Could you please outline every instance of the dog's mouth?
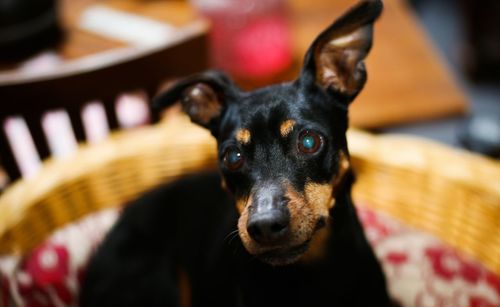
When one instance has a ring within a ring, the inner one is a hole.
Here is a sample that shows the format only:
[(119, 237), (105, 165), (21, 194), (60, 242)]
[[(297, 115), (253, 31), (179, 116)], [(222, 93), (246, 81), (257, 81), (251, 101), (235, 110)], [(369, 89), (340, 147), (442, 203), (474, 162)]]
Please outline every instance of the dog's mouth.
[(297, 261), (308, 249), (310, 240), (305, 242), (305, 243), (291, 247), (281, 247), (274, 249), (266, 251), (255, 256), (262, 261), (275, 266), (281, 266), (291, 264)]
[(316, 233), (326, 226), (326, 217), (320, 217), (317, 221), (315, 226), (311, 234), (299, 241), (297, 240), (292, 240), (288, 242), (283, 242), (274, 246), (260, 246), (259, 248), (252, 250), (247, 250), (258, 259), (273, 266), (282, 266), (291, 264), (298, 261), (303, 255), (307, 253), (313, 240), (314, 240)]

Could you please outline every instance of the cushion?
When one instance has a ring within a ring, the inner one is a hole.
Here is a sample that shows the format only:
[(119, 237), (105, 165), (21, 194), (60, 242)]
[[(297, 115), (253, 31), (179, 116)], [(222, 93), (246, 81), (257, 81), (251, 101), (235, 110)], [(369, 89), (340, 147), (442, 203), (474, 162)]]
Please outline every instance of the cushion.
[(487, 307), (500, 306), (500, 276), (495, 275), (478, 262), (462, 254), (431, 235), (406, 226), (385, 215), (366, 209), (358, 209), (358, 213), (368, 238), (375, 250), (377, 256), (381, 262), (387, 278), (390, 295), (402, 306), (456, 306)]
[[(458, 252), (431, 235), (406, 226), (386, 215), (369, 209), (365, 206), (359, 206), (358, 213), (368, 238), (382, 264), (387, 277), (389, 291), (394, 300), (402, 306), (458, 306), (487, 307), (500, 306), (500, 277), (494, 274), (476, 261)], [(44, 242), (24, 257), (4, 256), (0, 258), (0, 306), (76, 306), (79, 286), (84, 275), (88, 259), (119, 215), (119, 209), (107, 209), (88, 216), (55, 232)]]
[(119, 209), (107, 209), (87, 216), (54, 232), (47, 240), (35, 248), (28, 254), (23, 257), (11, 256), (0, 257), (0, 306), (24, 306), (28, 307), (49, 306), (76, 306), (78, 291), (89, 258), (119, 215)]

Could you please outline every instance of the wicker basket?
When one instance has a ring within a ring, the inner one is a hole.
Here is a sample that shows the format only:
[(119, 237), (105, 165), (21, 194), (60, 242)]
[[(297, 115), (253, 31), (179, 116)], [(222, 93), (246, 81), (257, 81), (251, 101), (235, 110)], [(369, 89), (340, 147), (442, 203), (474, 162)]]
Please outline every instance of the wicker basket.
[[(215, 168), (216, 155), (215, 142), (208, 132), (191, 124), (185, 117), (176, 117), (168, 121), (155, 126), (113, 135), (109, 141), (90, 147), (83, 146), (74, 156), (66, 160), (48, 161), (42, 171), (34, 178), (14, 183), (0, 199), (0, 254), (11, 253), (23, 254), (40, 242), (55, 229), (88, 213), (106, 207), (120, 205), (148, 189), (186, 173)], [(394, 136), (374, 136), (358, 131), (350, 131), (348, 135), (352, 160), (358, 175), (354, 193), (357, 204), (383, 211), (409, 225), (428, 231), (460, 250), (476, 258), (495, 273), (500, 274), (500, 163), (418, 139)]]

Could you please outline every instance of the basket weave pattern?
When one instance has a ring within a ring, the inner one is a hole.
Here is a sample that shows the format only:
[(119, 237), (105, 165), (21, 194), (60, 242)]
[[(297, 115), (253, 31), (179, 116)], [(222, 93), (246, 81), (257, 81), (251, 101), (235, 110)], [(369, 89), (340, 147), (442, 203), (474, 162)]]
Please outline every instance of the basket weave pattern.
[[(59, 161), (48, 161), (37, 177), (15, 183), (0, 198), (0, 254), (10, 253), (23, 254), (41, 242), (55, 229), (96, 210), (112, 206), (118, 206), (159, 184), (168, 182), (184, 174), (216, 168), (216, 144), (208, 132), (191, 124), (185, 117), (177, 117), (155, 126), (113, 135), (109, 140), (101, 144), (82, 148), (71, 159)], [(407, 224), (431, 233), (460, 250), (476, 258), (495, 273), (500, 274), (500, 163), (444, 147), (433, 143), (407, 137), (375, 136), (358, 131), (350, 131), (348, 135), (352, 162), (357, 174), (354, 196), (357, 204), (385, 212)]]
[(111, 206), (119, 206), (151, 188), (162, 183), (166, 183), (182, 175), (215, 167), (215, 142), (205, 130), (198, 128), (179, 118), (164, 124), (125, 133), (120, 132), (104, 143), (94, 146), (82, 147), (70, 160), (58, 161), (48, 161), (40, 173), (33, 179), (20, 181), (11, 186), (0, 199), (0, 254), (9, 253), (22, 254), (37, 245), (55, 229), (94, 211)]
[(352, 161), (358, 177), (354, 190), (355, 202), (385, 212), (407, 224), (431, 233), (456, 248), (478, 259), (496, 273), (500, 273), (500, 163), (416, 138), (396, 136), (385, 136), (379, 137), (353, 130), (348, 134)]

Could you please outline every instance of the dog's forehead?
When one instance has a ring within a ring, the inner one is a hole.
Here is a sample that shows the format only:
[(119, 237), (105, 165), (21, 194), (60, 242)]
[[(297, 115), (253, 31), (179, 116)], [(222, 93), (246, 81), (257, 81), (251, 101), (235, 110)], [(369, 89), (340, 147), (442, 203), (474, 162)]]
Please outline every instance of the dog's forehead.
[(304, 105), (301, 101), (296, 89), (292, 86), (286, 85), (277, 85), (247, 93), (238, 104), (237, 120), (233, 126), (236, 130), (235, 133), (247, 140), (251, 133), (252, 140), (256, 141), (264, 135), (268, 136), (277, 130), (285, 121), (295, 118), (300, 117), (300, 105)]
[(240, 96), (237, 101), (231, 103), (221, 121), (219, 142), (235, 138), (241, 143), (257, 142), (267, 142), (278, 137), (290, 135), (291, 132), (304, 127), (310, 128), (321, 127), (326, 134), (331, 122), (331, 114), (335, 109), (326, 96), (306, 94), (297, 84), (291, 82), (270, 86), (252, 91)]
[(246, 119), (250, 118), (258, 113), (265, 115), (270, 114), (272, 109), (280, 108), (284, 111), (291, 111), (293, 108), (301, 103), (301, 97), (296, 87), (286, 82), (285, 84), (275, 85), (263, 88), (250, 92), (243, 96), (239, 104), (242, 116)]

